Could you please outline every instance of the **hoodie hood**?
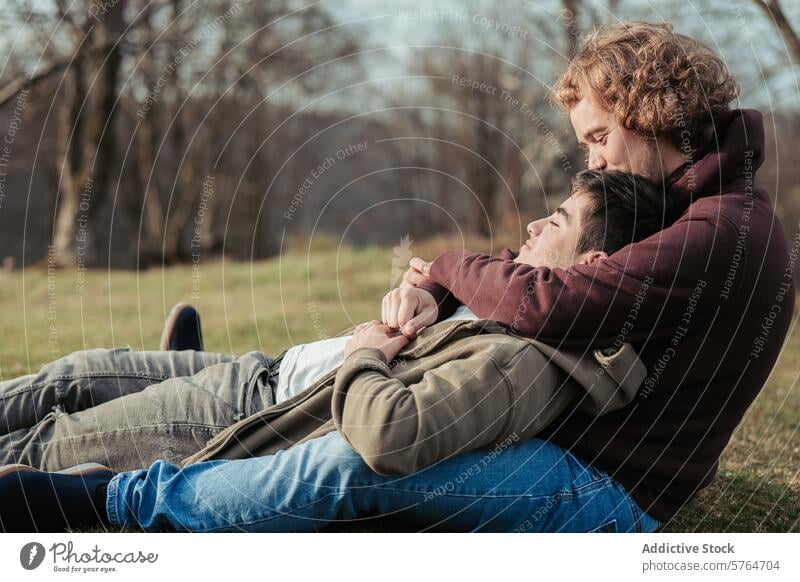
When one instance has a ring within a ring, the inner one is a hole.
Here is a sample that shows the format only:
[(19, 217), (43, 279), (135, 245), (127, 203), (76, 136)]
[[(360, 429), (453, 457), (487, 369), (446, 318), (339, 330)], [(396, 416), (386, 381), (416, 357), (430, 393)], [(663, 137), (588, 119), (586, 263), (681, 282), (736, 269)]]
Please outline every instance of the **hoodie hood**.
[(687, 164), (683, 172), (673, 180), (670, 186), (670, 193), (682, 207), (686, 207), (699, 198), (718, 195), (742, 189), (746, 179), (745, 172), (755, 172), (764, 161), (764, 138), (763, 117), (761, 113), (752, 109), (738, 109), (731, 111), (720, 117), (715, 125), (714, 141), (710, 152), (693, 164)]

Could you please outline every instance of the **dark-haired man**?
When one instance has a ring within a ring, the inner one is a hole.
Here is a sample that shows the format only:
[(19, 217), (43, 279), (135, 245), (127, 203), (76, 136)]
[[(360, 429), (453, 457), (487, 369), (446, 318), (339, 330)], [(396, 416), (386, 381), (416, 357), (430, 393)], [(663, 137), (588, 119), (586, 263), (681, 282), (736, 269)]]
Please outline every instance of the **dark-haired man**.
[[(514, 478), (514, 469), (524, 465), (509, 445), (532, 438), (564, 409), (577, 408), (592, 416), (606, 414), (630, 403), (647, 373), (629, 345), (624, 343), (609, 352), (560, 350), (521, 336), (512, 327), (477, 317), (463, 306), (454, 316), (427, 329), (412, 340), (375, 321), (360, 325), (351, 336), (296, 346), (283, 355), (277, 378), (271, 384), (275, 401), (281, 378), (289, 379), (282, 402), (267, 407), (218, 434), (205, 448), (182, 462), (183, 468), (159, 459), (146, 470), (111, 475), (105, 467), (73, 468), (66, 474), (46, 474), (21, 465), (0, 470), (0, 496), (9, 502), (0, 509), (0, 519), (6, 529), (53, 529), (109, 523), (135, 523), (148, 530), (168, 528), (202, 531), (246, 530), (257, 531), (314, 530), (330, 521), (383, 511), (400, 514), (421, 524), (460, 529), (559, 531), (589, 531), (610, 527), (633, 531), (654, 530), (660, 523), (640, 510), (618, 484), (574, 457), (540, 440), (536, 463), (559, 461), (555, 473), (549, 465), (536, 472), (544, 487), (555, 488), (569, 498), (537, 521), (545, 496), (525, 493), (531, 482)], [(571, 196), (547, 218), (529, 224), (530, 237), (515, 260), (525, 265), (598, 265), (622, 245), (652, 235), (674, 218), (674, 210), (656, 185), (623, 172), (584, 171), (574, 178)], [(464, 487), (443, 482), (453, 463), (483, 465)], [(501, 495), (497, 498), (485, 477), (497, 474), (508, 475)], [(520, 497), (513, 512), (499, 510), (512, 489)], [(302, 350), (303, 358), (292, 357), (292, 350)], [(475, 450), (495, 446), (494, 452)]]

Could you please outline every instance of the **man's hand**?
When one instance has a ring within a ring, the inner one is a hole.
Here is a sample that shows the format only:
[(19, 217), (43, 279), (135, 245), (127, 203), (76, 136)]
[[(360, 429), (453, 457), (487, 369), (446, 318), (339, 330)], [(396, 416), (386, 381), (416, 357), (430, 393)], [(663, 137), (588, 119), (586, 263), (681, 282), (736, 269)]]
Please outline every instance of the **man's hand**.
[(438, 306), (434, 297), (428, 291), (410, 286), (392, 290), (384, 296), (382, 303), (382, 321), (392, 329), (399, 329), (405, 336), (412, 338), (426, 327), (435, 323), (438, 317)]
[(355, 328), (353, 336), (346, 344), (344, 353), (345, 358), (350, 356), (356, 349), (367, 347), (380, 349), (386, 357), (386, 361), (389, 362), (395, 358), (401, 349), (409, 343), (410, 339), (405, 336), (401, 333), (394, 331), (388, 326), (380, 322), (374, 320), (359, 325)]
[(430, 272), (431, 262), (428, 262), (418, 257), (412, 257), (409, 262), (409, 269), (403, 274), (403, 281), (399, 288), (416, 287), (421, 283), (425, 281), (429, 278)]

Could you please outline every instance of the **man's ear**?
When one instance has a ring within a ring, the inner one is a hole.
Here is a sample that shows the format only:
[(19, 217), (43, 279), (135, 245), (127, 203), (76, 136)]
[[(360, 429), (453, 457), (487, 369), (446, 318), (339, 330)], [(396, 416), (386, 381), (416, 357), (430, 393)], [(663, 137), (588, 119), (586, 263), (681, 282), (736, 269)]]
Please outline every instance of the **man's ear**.
[(608, 258), (608, 254), (603, 251), (589, 251), (584, 253), (578, 257), (577, 264), (590, 265), (594, 263), (599, 260)]

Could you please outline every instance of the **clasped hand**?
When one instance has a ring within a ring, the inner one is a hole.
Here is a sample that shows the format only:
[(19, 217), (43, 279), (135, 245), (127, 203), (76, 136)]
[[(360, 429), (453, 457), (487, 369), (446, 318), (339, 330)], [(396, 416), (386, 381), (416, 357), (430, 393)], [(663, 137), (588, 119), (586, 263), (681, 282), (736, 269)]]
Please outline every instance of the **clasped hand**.
[(429, 278), (430, 263), (414, 256), (409, 263), (409, 268), (404, 275), (400, 287), (388, 292), (382, 300), (382, 322), (374, 321), (363, 323), (356, 327), (353, 337), (348, 342), (345, 349), (345, 358), (358, 348), (367, 347), (380, 349), (386, 357), (387, 361), (391, 361), (404, 346), (427, 326), (436, 323), (438, 316), (438, 307), (436, 299), (428, 292), (416, 286)]
[(404, 273), (403, 280), (399, 288), (394, 289), (385, 295), (382, 301), (382, 321), (391, 328), (400, 330), (404, 335), (410, 338), (414, 337), (426, 327), (436, 322), (438, 315), (438, 306), (435, 299), (428, 291), (418, 288), (419, 284), (429, 279), (431, 263), (414, 256), (409, 262), (409, 269)]

